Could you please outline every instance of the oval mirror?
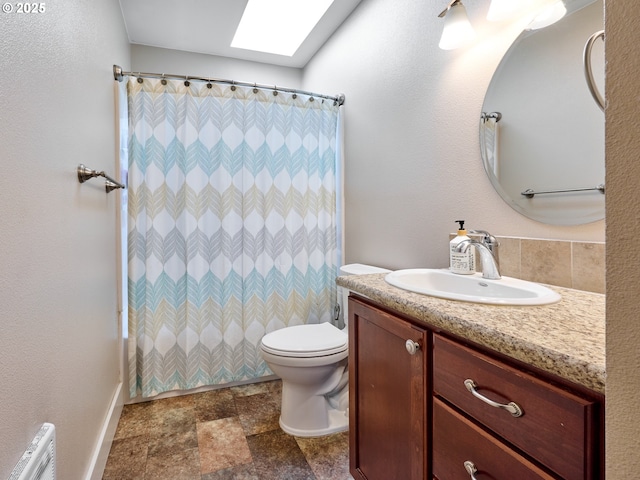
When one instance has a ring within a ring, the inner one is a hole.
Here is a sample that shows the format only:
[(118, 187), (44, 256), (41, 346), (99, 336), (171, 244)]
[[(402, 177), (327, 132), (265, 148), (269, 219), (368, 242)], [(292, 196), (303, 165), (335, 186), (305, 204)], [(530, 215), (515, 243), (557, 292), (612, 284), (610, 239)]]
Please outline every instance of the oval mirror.
[[(582, 50), (590, 36), (603, 28), (603, 0), (565, 0), (568, 14), (556, 23), (540, 30), (525, 30), (508, 50), (495, 72), (486, 94), (480, 121), (480, 147), (486, 172), (495, 189), (510, 206), (523, 215), (544, 223), (560, 225), (577, 225), (604, 219), (604, 114), (591, 96), (585, 78)], [(604, 43), (599, 41), (594, 43), (591, 57), (592, 69), (599, 91), (603, 94), (604, 82)]]

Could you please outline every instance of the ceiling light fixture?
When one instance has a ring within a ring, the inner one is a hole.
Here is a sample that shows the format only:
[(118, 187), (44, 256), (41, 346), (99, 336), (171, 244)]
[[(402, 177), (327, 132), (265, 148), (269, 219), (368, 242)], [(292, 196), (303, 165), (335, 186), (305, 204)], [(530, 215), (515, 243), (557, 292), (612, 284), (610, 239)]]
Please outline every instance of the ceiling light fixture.
[[(448, 50), (456, 49), (469, 43), (475, 36), (475, 32), (469, 20), (465, 9), (460, 0), (452, 0), (445, 9), (437, 16), (446, 18), (439, 46), (441, 49)], [(534, 0), (492, 0), (486, 18), (491, 21), (499, 21), (530, 15), (536, 3)], [(548, 6), (535, 15), (525, 30), (534, 30), (546, 27), (556, 22), (565, 16), (567, 9), (564, 0), (559, 0), (549, 5), (549, 1), (544, 2)]]
[(445, 21), (439, 47), (444, 50), (449, 50), (458, 48), (468, 43), (475, 38), (475, 32), (469, 21), (465, 8), (460, 0), (454, 0), (449, 3), (446, 9), (441, 12), (438, 17), (444, 17)]
[(318, 0), (301, 2), (297, 0), (249, 0), (246, 6), (230, 47), (289, 56), (293, 56), (300, 46), (328, 9), (334, 0)]

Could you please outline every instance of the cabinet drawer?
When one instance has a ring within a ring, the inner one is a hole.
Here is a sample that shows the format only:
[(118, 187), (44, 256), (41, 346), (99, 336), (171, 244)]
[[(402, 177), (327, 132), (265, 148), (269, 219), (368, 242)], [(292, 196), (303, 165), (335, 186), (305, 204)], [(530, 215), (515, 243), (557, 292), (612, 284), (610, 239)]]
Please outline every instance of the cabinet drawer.
[(477, 470), (475, 474), (478, 479), (485, 478), (496, 480), (536, 480), (545, 479), (550, 480), (554, 478), (474, 424), (436, 398), (433, 405), (433, 475), (438, 478), (449, 480), (468, 480), (472, 477), (465, 467), (465, 462), (471, 462)]
[[(466, 413), (515, 446), (539, 461), (564, 478), (571, 479), (594, 479), (594, 445), (593, 438), (596, 419), (596, 402), (575, 395), (472, 349), (460, 345), (436, 334), (434, 341), (433, 389), (435, 394)], [(464, 384), (467, 379), (473, 380), (477, 393), (495, 402), (502, 404), (516, 403), (522, 409), (522, 416), (516, 417), (504, 409), (491, 406), (471, 393)]]

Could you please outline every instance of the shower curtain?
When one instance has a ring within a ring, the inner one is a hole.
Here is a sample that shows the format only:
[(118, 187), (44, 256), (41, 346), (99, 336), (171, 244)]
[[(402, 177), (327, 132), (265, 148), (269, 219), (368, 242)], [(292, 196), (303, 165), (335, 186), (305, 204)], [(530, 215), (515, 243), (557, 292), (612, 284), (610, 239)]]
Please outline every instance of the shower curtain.
[(258, 352), (263, 334), (290, 325), (330, 321), (336, 300), (335, 278), (338, 266), (336, 199), (338, 105), (331, 101), (300, 94), (197, 81), (129, 78), (127, 88), (129, 119), (128, 224), (129, 371), (130, 396), (150, 397), (162, 392), (257, 378), (271, 373)]

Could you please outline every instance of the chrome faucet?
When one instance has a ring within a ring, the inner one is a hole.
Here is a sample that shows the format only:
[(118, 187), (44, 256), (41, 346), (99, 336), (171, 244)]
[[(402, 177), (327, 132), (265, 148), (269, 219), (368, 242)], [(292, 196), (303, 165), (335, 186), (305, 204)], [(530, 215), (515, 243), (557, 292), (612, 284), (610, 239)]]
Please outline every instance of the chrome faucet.
[(476, 251), (480, 254), (482, 269), (482, 277), (486, 279), (499, 280), (501, 277), (496, 259), (489, 246), (482, 241), (471, 239), (464, 240), (457, 245), (455, 249), (458, 252), (463, 253), (467, 251), (472, 245), (476, 247)]
[(469, 233), (472, 234), (479, 234), (483, 235), (482, 242), (490, 250), (493, 255), (496, 264), (499, 268), (500, 263), (499, 260), (499, 243), (495, 236), (484, 230), (470, 230)]

